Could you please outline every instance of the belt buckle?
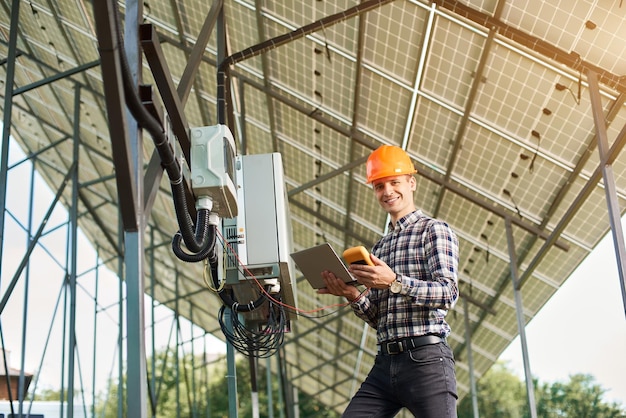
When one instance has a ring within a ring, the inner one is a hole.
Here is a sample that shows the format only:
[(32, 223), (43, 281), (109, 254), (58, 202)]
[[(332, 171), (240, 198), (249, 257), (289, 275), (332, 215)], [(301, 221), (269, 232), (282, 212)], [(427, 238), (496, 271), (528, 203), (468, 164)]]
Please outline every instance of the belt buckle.
[(403, 352), (403, 347), (401, 342), (399, 341), (390, 341), (385, 344), (386, 349), (387, 353), (391, 355), (396, 354)]

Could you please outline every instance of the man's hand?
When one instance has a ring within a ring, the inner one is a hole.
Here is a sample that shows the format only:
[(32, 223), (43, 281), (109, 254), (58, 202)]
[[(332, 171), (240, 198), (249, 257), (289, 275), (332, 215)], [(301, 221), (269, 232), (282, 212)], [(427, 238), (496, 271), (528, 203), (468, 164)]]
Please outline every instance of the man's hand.
[(325, 288), (318, 289), (317, 293), (322, 294), (330, 294), (338, 296), (343, 296), (350, 302), (355, 300), (359, 297), (361, 292), (353, 285), (346, 284), (342, 279), (336, 277), (333, 273), (328, 271), (322, 272), (322, 277), (326, 285)]
[(356, 278), (359, 283), (369, 288), (384, 289), (389, 288), (392, 282), (396, 280), (396, 273), (384, 262), (372, 254), (370, 254), (370, 257), (375, 266), (373, 266), (358, 264), (350, 264), (349, 269), (350, 273)]

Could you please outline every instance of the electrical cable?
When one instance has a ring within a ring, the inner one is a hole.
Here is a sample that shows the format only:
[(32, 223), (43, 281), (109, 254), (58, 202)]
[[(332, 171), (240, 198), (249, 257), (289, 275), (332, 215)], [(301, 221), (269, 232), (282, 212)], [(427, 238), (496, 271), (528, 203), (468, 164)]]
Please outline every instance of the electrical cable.
[(257, 330), (248, 327), (241, 321), (235, 311), (226, 319), (225, 313), (229, 307), (225, 305), (222, 306), (218, 314), (218, 320), (223, 333), (231, 345), (239, 352), (247, 356), (252, 356), (262, 358), (270, 357), (281, 347), (284, 341), (284, 331), (287, 324), (286, 314), (283, 307), (270, 301), (268, 308), (268, 315), (266, 325), (261, 327)]
[[(124, 41), (120, 27), (119, 13), (114, 13), (113, 20), (118, 43), (117, 51), (120, 59), (123, 88), (127, 106), (139, 125), (146, 129), (152, 138), (156, 149), (160, 157), (161, 163), (168, 175), (170, 182), (177, 220), (180, 229), (174, 237), (171, 244), (181, 251), (175, 251), (176, 256), (184, 261), (195, 262), (201, 255), (205, 258), (213, 250), (214, 238), (210, 233), (209, 216), (211, 212), (207, 209), (198, 209), (195, 225), (190, 215), (185, 194), (182, 169), (168, 138), (158, 120), (143, 106), (134, 86), (126, 55), (123, 50)], [(187, 253), (180, 248), (180, 243), (179, 234), (187, 249), (195, 254)], [(115, 1), (110, 0), (113, 8), (117, 6)]]
[(214, 284), (210, 283), (210, 280), (212, 276), (210, 271), (210, 267), (207, 259), (205, 259), (203, 271), (203, 281), (208, 289), (214, 292), (214, 293), (218, 293), (222, 291), (224, 289), (226, 281), (224, 280), (216, 287), (214, 287)]
[(299, 316), (311, 319), (315, 319), (330, 315), (334, 315), (337, 311), (330, 312), (330, 313), (318, 316), (309, 316), (307, 315), (312, 314), (332, 308), (345, 308), (368, 294), (369, 290), (368, 288), (364, 289), (354, 301), (350, 302), (346, 302), (329, 305), (310, 310), (305, 310), (292, 306), (274, 298), (270, 293), (265, 290), (263, 286), (258, 280), (254, 274), (245, 267), (239, 258), (237, 253), (224, 238), (220, 231), (216, 231), (219, 239), (222, 244), (231, 254), (237, 260), (237, 264), (243, 268), (243, 271), (239, 270), (241, 274), (247, 277), (250, 277), (260, 291), (268, 300), (285, 308), (291, 312)]

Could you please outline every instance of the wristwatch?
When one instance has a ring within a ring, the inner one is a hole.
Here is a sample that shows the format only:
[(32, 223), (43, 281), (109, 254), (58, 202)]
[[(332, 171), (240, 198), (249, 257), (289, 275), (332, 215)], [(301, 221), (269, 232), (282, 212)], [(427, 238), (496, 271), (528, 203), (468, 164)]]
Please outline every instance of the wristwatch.
[(403, 287), (401, 283), (398, 279), (400, 278), (398, 277), (400, 276), (396, 275), (396, 279), (390, 283), (389, 288), (390, 292), (396, 294), (400, 293)]

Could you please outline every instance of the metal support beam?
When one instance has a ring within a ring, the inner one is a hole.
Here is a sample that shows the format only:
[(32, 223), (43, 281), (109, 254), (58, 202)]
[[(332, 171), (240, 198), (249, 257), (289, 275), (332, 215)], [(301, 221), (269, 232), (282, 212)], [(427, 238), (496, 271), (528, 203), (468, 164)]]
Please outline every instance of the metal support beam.
[(13, 92), (16, 60), (19, 13), (20, 0), (13, 0), (11, 11), (11, 22), (9, 36), (9, 42), (6, 73), (3, 114), (3, 124), (2, 139), (0, 157), (0, 284), (2, 275), (2, 260), (4, 244), (5, 217), (6, 207), (8, 160), (13, 98)]
[[(462, 147), (462, 143), (465, 136), (470, 119), (471, 113), (475, 103), (475, 99), (484, 76), (483, 76), (497, 32), (497, 27), (492, 27), (489, 32), (482, 51), (477, 68), (474, 72), (473, 81), (466, 101), (464, 110), (455, 135), (454, 146), (449, 158), (445, 173), (445, 182), (449, 181), (459, 154)], [(445, 193), (439, 193), (433, 216), (437, 217), (443, 203)], [(415, 86), (417, 89), (419, 86)]]
[[(266, 101), (268, 119), (268, 123), (271, 139), (273, 152), (281, 152), (280, 142), (277, 137), (276, 120), (276, 114), (274, 101), (270, 100), (266, 93), (267, 100)], [(260, 0), (255, 0), (255, 13), (258, 39), (266, 39), (265, 25), (263, 15), (264, 1)], [(267, 54), (260, 54), (263, 84), (267, 91), (271, 86), (270, 77), (271, 72)], [(245, 125), (245, 121), (241, 124)]]
[(531, 418), (537, 418), (536, 403), (534, 393), (534, 385), (530, 365), (525, 329), (525, 322), (520, 287), (518, 287), (519, 282), (517, 278), (518, 274), (517, 255), (515, 249), (514, 238), (510, 218), (506, 218), (505, 223), (510, 261), (510, 268), (512, 285), (516, 306), (516, 312), (523, 359), (528, 403)]
[(203, 56), (207, 45), (217, 20), (218, 14), (223, 6), (223, 0), (214, 0), (204, 22), (200, 32), (189, 57), (188, 61), (178, 86), (177, 90), (180, 101), (184, 106), (186, 102)]
[(266, 357), (266, 380), (267, 402), (268, 418), (273, 418), (274, 414), (272, 382), (271, 361), (271, 357)]
[(177, 138), (181, 146), (186, 161), (190, 164), (190, 151), (189, 126), (184, 113), (184, 106), (174, 85), (172, 80), (171, 73), (168, 67), (155, 30), (151, 24), (142, 24), (140, 27), (140, 41), (162, 99), (172, 124), (173, 131)]
[(74, 410), (74, 396), (76, 345), (76, 308), (77, 298), (76, 293), (77, 289), (78, 251), (78, 214), (79, 192), (80, 185), (79, 178), (79, 171), (80, 123), (80, 103), (81, 89), (79, 85), (75, 85), (74, 108), (74, 117), (73, 126), (74, 132), (73, 155), (74, 169), (72, 175), (72, 203), (70, 209), (70, 251), (69, 280), (68, 287), (70, 296), (69, 319), (68, 364), (68, 389), (67, 393), (68, 407), (68, 418), (73, 418)]
[(469, 314), (468, 301), (464, 297), (463, 302), (464, 318), (465, 334), (466, 346), (469, 370), (470, 384), (470, 392), (472, 403), (472, 407), (474, 418), (479, 418), (478, 404), (477, 399), (476, 378), (475, 380), (474, 368), (473, 355), (471, 343), (471, 338), (472, 332), (469, 319)]
[[(18, 379), (17, 397), (18, 403), (18, 413), (20, 417), (23, 412), (23, 408), (26, 395), (26, 381), (25, 377), (26, 355), (28, 322), (29, 296), (31, 276), (30, 271), (30, 259), (25, 270), (23, 279), (24, 285), (24, 293), (22, 315), (22, 324), (21, 349), (20, 356), (21, 360)], [(35, 172), (35, 165), (31, 164), (29, 191), (29, 206), (28, 210), (27, 239), (27, 246), (33, 242), (30, 238), (32, 234), (34, 206)], [(10, 386), (10, 381), (7, 385)], [(9, 399), (12, 400), (11, 396)]]
[[(47, 85), (59, 80), (64, 79), (73, 75), (78, 74), (89, 69), (96, 67), (100, 65), (100, 60), (96, 60), (76, 67), (67, 71), (56, 74), (55, 75), (33, 83), (27, 85), (20, 88), (15, 89), (13, 93), (15, 96), (20, 95), (27, 92), (37, 88), (43, 86)], [(80, 88), (80, 84), (78, 84)]]
[[(125, 226), (124, 238), (125, 244), (124, 261), (125, 265), (127, 297), (126, 303), (127, 309), (126, 321), (127, 331), (127, 375), (126, 398), (127, 413), (129, 417), (147, 418), (147, 380), (145, 338), (145, 311), (144, 307), (145, 291), (144, 253), (145, 249), (144, 235), (145, 221), (143, 187), (143, 146), (142, 133), (137, 123), (127, 110), (128, 132), (132, 172), (129, 186), (132, 186), (136, 217), (134, 227)], [(128, 0), (126, 4), (126, 9), (124, 29), (125, 49), (134, 86), (138, 86), (141, 82), (141, 52), (139, 45), (138, 29), (142, 18), (142, 10), (143, 4), (141, 0)]]
[[(157, 149), (154, 149), (144, 175), (144, 213), (150, 213), (159, 190), (164, 171), (161, 158)], [(142, 104), (155, 118), (164, 129), (166, 138), (170, 145), (171, 149), (178, 153), (177, 147), (172, 144), (174, 136), (170, 129), (170, 124), (163, 122), (167, 119), (161, 108), (155, 104), (152, 85), (141, 85), (139, 89), (139, 96)], [(188, 204), (188, 212), (192, 218), (196, 218), (195, 198), (191, 186), (188, 164), (181, 164), (183, 171), (183, 184), (185, 196)], [(181, 158), (178, 154), (175, 158)]]
[(218, 56), (219, 69), (223, 69), (227, 66), (230, 66), (263, 53), (301, 38), (315, 32), (342, 22), (383, 6), (394, 0), (366, 0), (354, 6), (301, 27), (291, 32), (272, 38), (233, 54), (221, 60)]
[(102, 66), (103, 88), (106, 93), (107, 116), (109, 123), (109, 132), (111, 140), (113, 159), (115, 167), (120, 210), (125, 231), (137, 228), (137, 216), (135, 200), (136, 192), (134, 188), (133, 176), (130, 143), (127, 134), (127, 118), (122, 79), (122, 73), (120, 57), (120, 46), (117, 39), (117, 32), (115, 24), (117, 11), (116, 3), (109, 0), (100, 0), (93, 3), (98, 43)]
[[(237, 384), (236, 371), (235, 350), (231, 343), (227, 341), (226, 343), (227, 355), (226, 353), (227, 361), (227, 373), (226, 377), (229, 405), (229, 418), (238, 418), (237, 406), (238, 404), (237, 397)], [(232, 325), (232, 321), (231, 316), (234, 312), (230, 309), (226, 309), (224, 313), (224, 321), (229, 329)], [(228, 330), (232, 332), (232, 329)]]
[(626, 314), (626, 251), (624, 241), (624, 235), (621, 220), (621, 212), (619, 206), (614, 176), (612, 168), (612, 163), (607, 162), (608, 158), (609, 148), (607, 134), (607, 129), (603, 113), (597, 77), (596, 73), (589, 71), (587, 75), (591, 100), (592, 111), (595, 125), (600, 161), (604, 163), (602, 166), (602, 173), (604, 182), (604, 186), (614, 246), (616, 254), (618, 271), (620, 280), (620, 284), (625, 316)]

